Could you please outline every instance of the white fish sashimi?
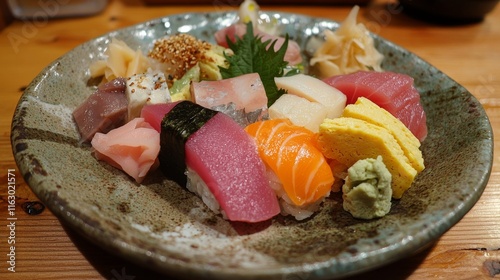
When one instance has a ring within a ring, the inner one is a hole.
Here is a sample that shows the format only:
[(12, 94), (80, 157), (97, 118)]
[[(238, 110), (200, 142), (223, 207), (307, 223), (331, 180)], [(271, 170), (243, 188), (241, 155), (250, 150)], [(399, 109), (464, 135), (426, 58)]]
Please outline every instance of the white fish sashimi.
[(275, 78), (276, 85), (280, 88), (287, 90), (288, 94), (291, 94), (299, 96), (313, 102), (317, 102), (325, 106), (328, 110), (327, 115), (328, 118), (335, 118), (340, 116), (346, 104), (347, 99), (345, 94), (329, 85), (321, 80), (311, 76), (303, 74), (298, 74), (293, 76), (279, 77)]
[(277, 99), (269, 108), (269, 119), (289, 119), (293, 124), (304, 127), (314, 132), (319, 132), (319, 126), (326, 117), (328, 112), (326, 106), (323, 105), (317, 102), (312, 102), (299, 96), (291, 94), (284, 94)]

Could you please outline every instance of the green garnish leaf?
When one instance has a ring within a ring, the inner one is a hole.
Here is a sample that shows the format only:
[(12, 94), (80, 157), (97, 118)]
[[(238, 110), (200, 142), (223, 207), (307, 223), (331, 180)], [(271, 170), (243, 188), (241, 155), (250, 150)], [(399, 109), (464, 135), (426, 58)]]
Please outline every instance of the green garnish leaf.
[(303, 72), (303, 70), (302, 69), (298, 67), (293, 67), (295, 68), (290, 68), (285, 74), (284, 76), (288, 77), (291, 76), (299, 74)]
[(262, 37), (254, 35), (252, 23), (248, 21), (246, 33), (241, 38), (237, 37), (234, 43), (227, 36), (226, 38), (229, 48), (233, 51), (233, 55), (224, 54), (229, 64), (228, 68), (219, 67), (223, 79), (236, 77), (244, 74), (257, 73), (259, 74), (268, 98), (268, 106), (272, 105), (282, 94), (286, 93), (286, 91), (278, 88), (274, 80), (275, 77), (282, 77), (284, 74), (284, 70), (288, 63), (284, 59), (288, 44), (289, 39), (288, 34), (286, 34), (284, 43), (277, 51), (273, 50), (277, 40), (270, 40), (262, 41)]

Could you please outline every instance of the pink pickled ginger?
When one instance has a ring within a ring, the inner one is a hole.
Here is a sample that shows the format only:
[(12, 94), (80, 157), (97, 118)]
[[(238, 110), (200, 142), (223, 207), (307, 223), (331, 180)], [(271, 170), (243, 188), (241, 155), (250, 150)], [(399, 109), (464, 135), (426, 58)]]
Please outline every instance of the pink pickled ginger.
[(136, 182), (140, 183), (151, 169), (156, 168), (157, 157), (160, 149), (160, 134), (149, 124), (142, 118), (135, 118), (124, 125), (110, 131), (106, 134), (100, 133), (96, 133), (91, 142), (91, 144), (95, 151), (95, 155), (98, 160), (102, 160), (122, 170), (130, 176), (134, 178)]

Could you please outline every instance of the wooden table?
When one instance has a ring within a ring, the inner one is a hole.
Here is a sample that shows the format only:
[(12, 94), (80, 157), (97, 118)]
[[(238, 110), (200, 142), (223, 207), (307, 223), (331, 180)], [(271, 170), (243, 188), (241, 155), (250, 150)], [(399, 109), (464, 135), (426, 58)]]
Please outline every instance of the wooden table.
[[(49, 20), (41, 16), (34, 21), (14, 21), (0, 33), (0, 77), (1, 81), (0, 122), (0, 279), (158, 279), (158, 275), (105, 252), (63, 225), (50, 211), (46, 210), (39, 215), (31, 216), (22, 211), (21, 206), (24, 202), (37, 200), (20, 175), (13, 158), (10, 143), (10, 125), (14, 109), (23, 90), (38, 73), (49, 63), (78, 45), (101, 34), (150, 19), (187, 11), (207, 11), (236, 8), (220, 4), (209, 6), (168, 6), (148, 7), (133, 1), (111, 1), (103, 13), (89, 17)], [(489, 278), (500, 273), (500, 156), (500, 65), (500, 5), (481, 23), (458, 26), (442, 26), (430, 24), (409, 17), (398, 9), (391, 8), (386, 5), (370, 5), (362, 9), (359, 20), (363, 22), (374, 32), (412, 51), (438, 68), (466, 87), (484, 106), (495, 130), (495, 157), (491, 177), (482, 197), (468, 214), (431, 247), (411, 257), (362, 276), (376, 275), (381, 278), (403, 278), (418, 279), (431, 278), (448, 279), (452, 278), (465, 279)], [(17, 219), (15, 232), (16, 248), (16, 273), (8, 272), (9, 234), (7, 218), (7, 179), (9, 170), (15, 172)], [(262, 8), (329, 18), (340, 21), (349, 13), (351, 7), (319, 6), (270, 7), (266, 6)]]

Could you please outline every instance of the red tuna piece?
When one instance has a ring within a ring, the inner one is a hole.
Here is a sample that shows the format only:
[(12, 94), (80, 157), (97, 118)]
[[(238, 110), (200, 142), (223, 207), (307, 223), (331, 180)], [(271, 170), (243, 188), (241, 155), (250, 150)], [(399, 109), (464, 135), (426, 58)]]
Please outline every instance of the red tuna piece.
[(407, 75), (399, 73), (389, 72), (361, 71), (350, 74), (333, 76), (323, 80), (328, 84), (336, 88), (342, 92), (347, 96), (347, 104), (354, 104), (359, 97), (366, 97), (389, 112), (397, 118), (422, 142), (427, 135), (426, 116), (420, 101), (420, 95), (414, 86), (414, 82), (413, 78)]
[(186, 164), (200, 176), (216, 199), (230, 221), (258, 222), (267, 220), (280, 213), (280, 208), (276, 197), (269, 184), (264, 163), (259, 157), (255, 143), (247, 133), (235, 122), (229, 117), (221, 112), (214, 116), (197, 131), (191, 135), (185, 146), (186, 156)]
[[(183, 166), (179, 172), (184, 175), (186, 166), (196, 172), (212, 193), (229, 220), (247, 222), (258, 222), (267, 220), (281, 212), (275, 195), (269, 184), (264, 164), (258, 154), (256, 145), (252, 139), (233, 119), (222, 113), (217, 113), (195, 131), (189, 135), (187, 141), (179, 145), (185, 148), (181, 151), (176, 147), (170, 149), (168, 158), (172, 161), (180, 156), (184, 159)], [(172, 103), (148, 105), (143, 107), (141, 115), (153, 128), (161, 130), (161, 123), (167, 113), (180, 103), (189, 101), (181, 101)], [(187, 120), (183, 119), (172, 123), (188, 125)], [(168, 168), (167, 173), (176, 168), (163, 166), (163, 169)], [(168, 149), (162, 145), (160, 155)], [(186, 134), (189, 129), (184, 128), (179, 130)], [(185, 116), (190, 114), (181, 114)], [(194, 106), (198, 105), (190, 103)]]
[(107, 83), (100, 85), (96, 91), (92, 94), (78, 107), (73, 111), (73, 117), (79, 130), (82, 142), (90, 141), (94, 136), (96, 132), (107, 133), (112, 129), (122, 125), (126, 118), (128, 102), (125, 95), (126, 83), (125, 78), (117, 78)]
[(167, 103), (155, 104), (146, 105), (142, 108), (141, 113), (141, 118), (142, 118), (153, 127), (156, 131), (161, 132), (161, 124), (162, 120), (167, 113), (180, 102), (177, 102), (171, 102)]

